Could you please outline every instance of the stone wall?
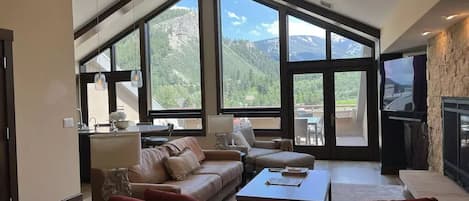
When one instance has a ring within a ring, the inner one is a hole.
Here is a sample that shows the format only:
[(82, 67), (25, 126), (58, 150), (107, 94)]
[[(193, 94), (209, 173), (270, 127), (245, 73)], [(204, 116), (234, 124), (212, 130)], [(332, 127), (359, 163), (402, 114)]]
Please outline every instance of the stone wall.
[(428, 119), (430, 142), (429, 157), (428, 159), (431, 170), (443, 172), (442, 145), (442, 131), (441, 108), (441, 96), (462, 97), (469, 97), (469, 17), (467, 17), (429, 40), (427, 48), (428, 59), (427, 64), (428, 94)]

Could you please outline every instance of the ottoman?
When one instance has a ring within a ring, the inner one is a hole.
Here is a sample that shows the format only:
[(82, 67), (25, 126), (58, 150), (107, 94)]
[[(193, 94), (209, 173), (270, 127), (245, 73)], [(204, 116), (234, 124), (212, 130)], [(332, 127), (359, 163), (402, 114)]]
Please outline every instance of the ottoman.
[(287, 166), (296, 167), (306, 167), (312, 169), (314, 168), (314, 165), (315, 157), (311, 155), (303, 153), (291, 152), (279, 152), (271, 154), (270, 154), (258, 157), (255, 161), (257, 171), (261, 170), (264, 168), (283, 168)]

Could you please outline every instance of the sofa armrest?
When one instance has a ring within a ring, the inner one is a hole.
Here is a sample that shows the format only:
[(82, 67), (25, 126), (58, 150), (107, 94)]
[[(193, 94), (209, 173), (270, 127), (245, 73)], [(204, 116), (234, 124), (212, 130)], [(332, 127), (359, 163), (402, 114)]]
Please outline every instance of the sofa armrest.
[(278, 149), (280, 148), (280, 144), (272, 141), (255, 141), (254, 146), (254, 147), (258, 148), (271, 149)]
[(234, 150), (205, 150), (203, 151), (206, 157), (206, 160), (216, 161), (217, 160), (226, 160), (241, 161), (241, 156), (240, 151)]
[(179, 186), (168, 184), (161, 184), (141, 183), (130, 183), (131, 187), (132, 197), (140, 199), (144, 199), (144, 194), (145, 190), (149, 189), (152, 190), (157, 190), (175, 193), (180, 194), (181, 192), (181, 190)]

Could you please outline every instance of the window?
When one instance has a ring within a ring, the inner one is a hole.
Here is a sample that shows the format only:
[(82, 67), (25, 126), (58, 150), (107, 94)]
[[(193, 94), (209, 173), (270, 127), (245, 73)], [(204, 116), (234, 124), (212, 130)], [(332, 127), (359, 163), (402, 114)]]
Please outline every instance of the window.
[(220, 8), (221, 22), (221, 26), (222, 76), (223, 95), (222, 102), (222, 108), (280, 108), (280, 79), (279, 46), (279, 16), (278, 11), (266, 6), (251, 0), (242, 0), (238, 1), (226, 0), (221, 0)]
[(326, 59), (326, 30), (297, 18), (292, 16), (288, 16), (288, 39), (289, 44), (288, 57), (290, 62), (301, 61), (324, 60)]
[(96, 122), (98, 123), (105, 123), (109, 122), (109, 108), (108, 89), (100, 91), (95, 89), (95, 84), (93, 83), (89, 83), (85, 85), (87, 86), (87, 91), (88, 113), (88, 118), (84, 120), (86, 122), (91, 118), (95, 118)]
[(148, 23), (149, 27), (150, 65), (150, 74), (151, 78), (150, 82), (152, 103), (151, 104), (151, 110), (185, 110), (192, 109), (201, 110), (202, 106), (201, 89), (201, 74), (200, 51), (198, 0), (182, 0), (152, 19)]
[(136, 30), (131, 33), (119, 41), (114, 45), (115, 50), (116, 64), (115, 69), (118, 71), (140, 69), (140, 49), (139, 32), (140, 31)]
[(85, 73), (98, 72), (106, 72), (111, 71), (111, 58), (110, 49), (106, 49), (90, 60), (85, 63), (81, 67), (81, 72)]
[(331, 43), (332, 59), (347, 59), (360, 58), (371, 57), (372, 55), (371, 48), (352, 40), (335, 33), (331, 32)]
[(135, 87), (131, 85), (131, 82), (127, 81), (123, 82), (116, 82), (115, 86), (116, 88), (116, 105), (117, 109), (120, 109), (124, 111), (127, 115), (127, 120), (130, 120), (136, 123), (140, 122), (139, 121), (139, 114), (138, 93), (138, 88)]

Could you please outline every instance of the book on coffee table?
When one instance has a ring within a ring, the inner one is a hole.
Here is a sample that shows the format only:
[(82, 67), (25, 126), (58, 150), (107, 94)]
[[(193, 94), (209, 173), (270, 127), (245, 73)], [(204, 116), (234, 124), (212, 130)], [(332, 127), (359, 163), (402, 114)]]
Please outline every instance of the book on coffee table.
[(295, 178), (287, 177), (283, 177), (281, 178), (269, 178), (266, 182), (266, 184), (271, 185), (292, 186), (300, 186), (303, 180), (302, 178)]
[(306, 177), (308, 173), (309, 168), (293, 167), (286, 167), (285, 169), (281, 171), (282, 175), (283, 176), (287, 176), (302, 177)]

